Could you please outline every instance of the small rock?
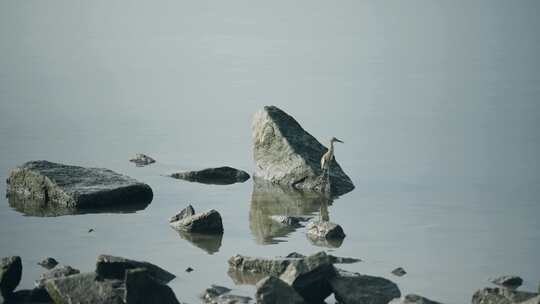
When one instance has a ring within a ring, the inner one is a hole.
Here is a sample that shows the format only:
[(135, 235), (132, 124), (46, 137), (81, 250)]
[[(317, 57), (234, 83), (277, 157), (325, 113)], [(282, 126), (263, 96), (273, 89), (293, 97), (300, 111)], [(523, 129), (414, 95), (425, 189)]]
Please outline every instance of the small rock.
[(155, 160), (149, 156), (148, 156), (144, 154), (136, 154), (134, 157), (130, 158), (129, 162), (134, 162), (138, 167), (143, 166), (151, 164), (155, 162)]
[(442, 304), (439, 302), (433, 301), (424, 297), (414, 294), (409, 294), (401, 298), (397, 298), (388, 303), (390, 304)]
[(91, 228), (91, 229), (88, 230), (88, 233), (94, 232), (95, 230)]
[(244, 182), (250, 178), (250, 176), (247, 172), (233, 168), (225, 166), (226, 167), (210, 168), (198, 171), (191, 171), (175, 173), (171, 174), (171, 177), (184, 180), (208, 184), (217, 184), (224, 185), (242, 182)]
[(383, 278), (365, 275), (349, 272), (342, 270), (337, 270), (337, 275), (329, 279), (329, 282), (336, 299), (339, 303), (346, 304), (359, 304), (363, 303), (378, 304), (386, 304), (395, 298), (399, 298), (401, 293), (397, 285), (391, 281)]
[(401, 267), (397, 267), (399, 268), (393, 269), (391, 273), (399, 277), (404, 276), (407, 272)]
[(188, 205), (188, 206), (180, 211), (180, 212), (169, 219), (169, 223), (175, 222), (185, 218), (191, 216), (195, 215), (195, 211), (192, 205)]
[(172, 304), (180, 304), (171, 288), (157, 281), (152, 277), (147, 269), (138, 268), (136, 269), (130, 269), (126, 271), (125, 278), (125, 302), (128, 304), (145, 304), (149, 303)]
[(8, 298), (19, 284), (22, 276), (22, 259), (18, 256), (13, 256), (9, 257), (5, 257), (0, 260), (0, 292), (4, 298)]
[(341, 226), (337, 224), (325, 221), (313, 221), (308, 223), (307, 227), (307, 233), (308, 237), (312, 238), (325, 239), (342, 239), (346, 236)]
[(40, 278), (40, 279), (35, 282), (36, 288), (45, 288), (45, 284), (47, 280), (62, 278), (72, 275), (79, 274), (80, 272), (79, 270), (71, 267), (71, 266), (66, 265), (64, 266), (60, 266), (47, 272), (42, 274)]
[(211, 288), (207, 288), (203, 293), (201, 297), (204, 303), (213, 304), (247, 304), (252, 302), (252, 298), (248, 297), (230, 294), (231, 289), (221, 286), (215, 285), (211, 285)]
[(188, 267), (185, 271), (189, 273), (190, 272), (194, 271), (194, 269), (190, 267)]
[(37, 263), (39, 265), (49, 270), (55, 267), (58, 263), (55, 259), (51, 257), (48, 257), (43, 260)]
[(491, 279), (490, 282), (494, 284), (502, 287), (513, 288), (517, 288), (522, 285), (523, 281), (519, 276), (509, 275), (505, 275), (494, 279)]
[(485, 288), (479, 290), (475, 292), (472, 298), (472, 304), (515, 304), (524, 302), (532, 299), (538, 296), (538, 294), (529, 292), (518, 291), (513, 289), (503, 288)]
[(212, 209), (212, 210), (205, 212), (186, 217), (177, 221), (169, 223), (175, 229), (187, 232), (202, 233), (223, 233), (223, 228), (221, 215), (216, 210)]
[(297, 228), (302, 226), (301, 222), (302, 223), (311, 219), (309, 217), (291, 216), (277, 215), (273, 215), (269, 217), (274, 221), (284, 225), (293, 227)]
[(256, 292), (255, 297), (258, 304), (279, 304), (283, 303), (294, 304), (301, 304), (305, 303), (302, 297), (289, 285), (284, 282), (278, 278), (271, 276), (263, 279), (256, 284)]
[(39, 304), (52, 303), (52, 300), (46, 290), (44, 289), (35, 288), (30, 290), (19, 290), (13, 293), (10, 297), (8, 303), (29, 304)]
[(127, 270), (139, 268), (146, 269), (149, 275), (159, 282), (165, 284), (177, 277), (173, 274), (155, 265), (148, 262), (131, 260), (126, 258), (107, 255), (101, 255), (97, 257), (96, 269), (96, 273), (102, 278), (122, 280), (125, 278), (125, 274)]

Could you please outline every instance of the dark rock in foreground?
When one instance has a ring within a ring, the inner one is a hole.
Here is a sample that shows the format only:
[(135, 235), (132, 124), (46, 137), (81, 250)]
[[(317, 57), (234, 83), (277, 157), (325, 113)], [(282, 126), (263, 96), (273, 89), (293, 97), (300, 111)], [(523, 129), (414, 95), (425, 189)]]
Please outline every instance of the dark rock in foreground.
[(124, 304), (124, 298), (125, 288), (123, 280), (107, 280), (99, 279), (96, 273), (84, 273), (47, 281), (45, 285), (46, 289), (55, 304), (69, 304), (73, 303), (86, 304), (96, 303), (109, 304)]
[(71, 266), (66, 265), (64, 266), (60, 266), (53, 269), (47, 272), (42, 274), (39, 280), (35, 284), (37, 288), (45, 288), (45, 285), (46, 281), (54, 279), (63, 278), (72, 275), (79, 274), (80, 272), (79, 270), (71, 267)]
[(182, 214), (186, 212), (184, 208), (178, 215), (172, 217), (171, 220), (178, 218), (176, 221), (170, 222), (170, 226), (177, 230), (192, 233), (223, 233), (223, 228), (221, 215), (217, 211), (213, 209), (209, 211), (197, 214), (192, 215)]
[(100, 255), (97, 260), (96, 267), (96, 272), (101, 278), (123, 280), (125, 277), (126, 270), (141, 268), (147, 270), (148, 275), (152, 277), (160, 283), (165, 284), (177, 277), (173, 274), (155, 265), (148, 262), (131, 260), (126, 258), (107, 255)]
[(97, 208), (121, 205), (133, 205), (148, 204), (152, 199), (153, 195), (150, 187), (131, 178), (107, 169), (97, 168), (89, 168), (67, 165), (45, 161), (31, 161), (11, 171), (10, 175), (7, 181), (7, 196), (16, 198), (17, 204), (30, 205), (34, 208), (40, 207), (57, 207), (75, 209)]
[(0, 260), (0, 292), (3, 298), (9, 298), (12, 294), (15, 289), (21, 281), (22, 273), (22, 262), (20, 256), (13, 256), (9, 257), (5, 257)]
[(58, 263), (55, 259), (51, 257), (47, 257), (37, 264), (49, 270), (55, 267)]
[(366, 275), (362, 275), (357, 273), (353, 273), (342, 270), (338, 270), (337, 275), (329, 279), (329, 282), (336, 299), (339, 303), (348, 304), (361, 304), (365, 303), (376, 304), (386, 304), (395, 298), (399, 298), (401, 293), (397, 285), (391, 281), (383, 278)]
[(129, 304), (146, 304), (150, 303), (169, 304), (180, 304), (171, 288), (166, 285), (162, 284), (154, 279), (147, 269), (138, 268), (136, 269), (131, 269), (126, 271), (125, 278), (125, 302)]
[[(324, 192), (325, 180), (322, 176), (322, 170), (320, 164), (320, 159), (327, 149), (309, 133), (305, 131), (295, 119), (275, 106), (268, 106), (254, 114), (252, 126), (253, 151), (256, 164), (255, 176), (277, 184), (285, 185), (299, 189), (312, 190)], [(343, 171), (337, 161), (332, 161), (330, 169), (330, 186), (332, 195), (341, 195), (355, 189), (352, 181)]]
[(37, 288), (29, 290), (19, 290), (15, 292), (11, 295), (9, 299), (6, 303), (29, 304), (48, 304), (53, 303), (49, 295), (45, 289), (40, 289)]
[(507, 275), (492, 279), (491, 278), (490, 282), (496, 285), (509, 288), (517, 288), (522, 285), (523, 281), (522, 277), (511, 275)]
[[(472, 298), (472, 304), (515, 304), (524, 302), (530, 300), (534, 302), (533, 298), (539, 298), (537, 293), (526, 292), (505, 288), (485, 288), (475, 292)], [(531, 304), (528, 301), (527, 304)]]
[(251, 177), (247, 172), (226, 166), (223, 167), (211, 168), (204, 169), (199, 171), (191, 171), (175, 173), (171, 174), (171, 177), (184, 180), (208, 184), (215, 184), (224, 185), (242, 182), (246, 181)]
[(289, 285), (278, 278), (271, 276), (263, 279), (256, 284), (256, 292), (255, 297), (258, 304), (279, 304), (283, 303), (294, 304), (301, 304), (305, 303), (302, 297)]
[(211, 285), (211, 287), (206, 289), (201, 296), (204, 303), (213, 304), (248, 304), (252, 302), (252, 298), (243, 296), (234, 295), (230, 293), (231, 289), (224, 287), (215, 285)]
[(441, 304), (441, 303), (428, 299), (419, 295), (413, 294), (409, 294), (401, 298), (397, 298), (391, 301), (389, 304)]
[(325, 221), (311, 221), (306, 225), (307, 233), (308, 237), (314, 239), (342, 239), (345, 237), (345, 233), (340, 225), (331, 222)]
[(135, 163), (137, 167), (145, 166), (150, 164), (155, 163), (155, 160), (149, 156), (142, 154), (138, 153), (140, 154), (137, 154), (133, 157), (129, 159), (129, 161)]
[(404, 276), (407, 272), (401, 267), (397, 267), (399, 268), (393, 269), (391, 273), (399, 277)]

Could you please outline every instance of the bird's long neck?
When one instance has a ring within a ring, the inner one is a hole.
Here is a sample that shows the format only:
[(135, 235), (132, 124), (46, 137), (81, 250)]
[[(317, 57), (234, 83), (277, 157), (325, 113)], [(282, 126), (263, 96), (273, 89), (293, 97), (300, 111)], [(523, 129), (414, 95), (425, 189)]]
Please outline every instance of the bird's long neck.
[(330, 146), (329, 150), (332, 155), (333, 155), (334, 151), (334, 142), (332, 141), (330, 141)]

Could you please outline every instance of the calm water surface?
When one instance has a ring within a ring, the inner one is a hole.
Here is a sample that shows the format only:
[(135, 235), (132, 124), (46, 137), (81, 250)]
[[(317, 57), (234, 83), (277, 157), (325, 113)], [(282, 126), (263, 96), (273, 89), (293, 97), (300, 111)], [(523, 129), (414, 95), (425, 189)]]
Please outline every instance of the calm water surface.
[[(5, 198), (0, 203), (0, 256), (22, 255), (24, 266), (22, 287), (30, 287), (42, 271), (36, 263), (47, 255), (87, 272), (93, 269), (97, 254), (106, 253), (154, 262), (179, 276), (171, 284), (180, 300), (197, 304), (199, 293), (212, 283), (236, 288), (235, 292), (253, 294), (250, 285), (236, 285), (227, 274), (227, 259), (234, 254), (276, 256), (295, 251), (307, 254), (327, 249), (335, 254), (362, 258), (364, 262), (344, 267), (350, 270), (390, 278), (398, 283), (403, 293), (415, 292), (446, 303), (467, 303), (475, 289), (486, 286), (488, 278), (500, 274), (519, 274), (525, 279), (524, 289), (534, 290), (540, 280), (540, 186), (540, 68), (539, 1), (343, 1), (338, 4), (318, 1), (255, 3), (247, 1), (213, 2), (154, 1), (143, 5), (127, 1), (0, 1), (0, 175), (4, 181), (10, 169), (28, 160), (43, 159), (77, 165), (107, 167), (150, 184), (155, 198), (146, 209), (130, 213), (109, 213), (48, 217), (27, 216), (11, 208)], [(341, 224), (348, 235), (342, 244), (312, 244), (301, 229), (284, 229), (267, 220), (270, 214), (319, 215), (318, 202), (311, 197), (285, 191), (257, 189), (251, 182), (226, 186), (212, 186), (173, 180), (162, 175), (182, 170), (228, 165), (251, 172), (254, 168), (251, 153), (251, 115), (265, 104), (276, 104), (294, 117), (321, 142), (335, 135), (346, 143), (337, 147), (336, 156), (357, 187), (329, 206), (331, 220)], [(167, 219), (189, 203), (198, 210), (217, 209), (223, 216), (225, 233), (221, 239), (188, 238), (169, 228)], [(148, 153), (159, 162), (139, 169), (126, 160), (136, 152)], [(409, 273), (400, 279), (389, 272), (400, 265)]]

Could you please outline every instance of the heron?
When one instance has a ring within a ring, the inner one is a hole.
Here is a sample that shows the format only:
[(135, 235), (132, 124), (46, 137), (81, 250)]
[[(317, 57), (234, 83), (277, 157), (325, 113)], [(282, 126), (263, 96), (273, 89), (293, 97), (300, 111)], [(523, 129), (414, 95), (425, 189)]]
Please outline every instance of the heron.
[(331, 163), (333, 161), (334, 157), (334, 142), (345, 143), (335, 137), (332, 137), (330, 141), (330, 147), (326, 153), (321, 157), (321, 168), (323, 171), (323, 175), (324, 173), (328, 174)]

